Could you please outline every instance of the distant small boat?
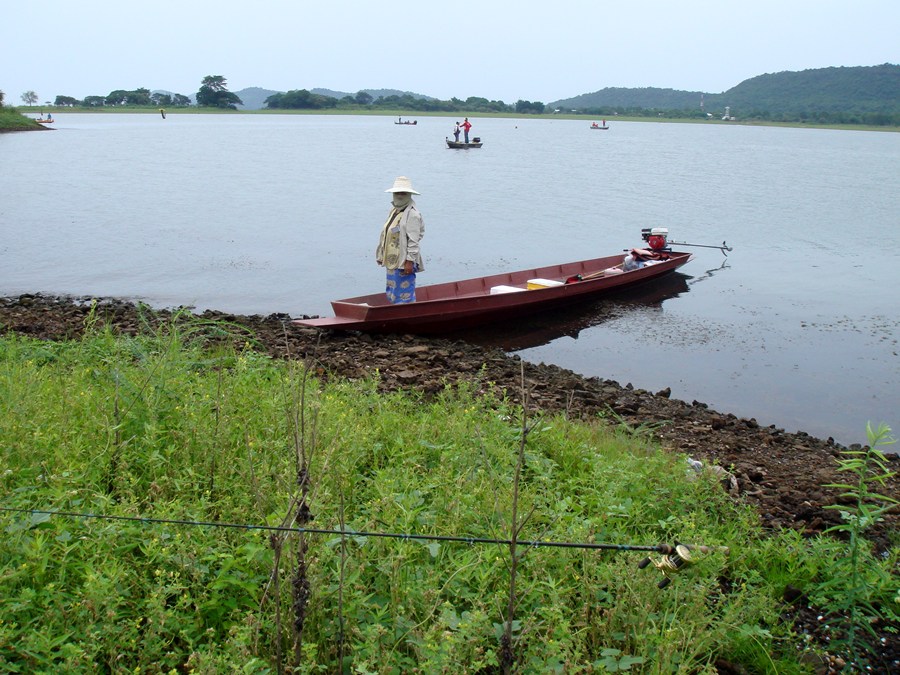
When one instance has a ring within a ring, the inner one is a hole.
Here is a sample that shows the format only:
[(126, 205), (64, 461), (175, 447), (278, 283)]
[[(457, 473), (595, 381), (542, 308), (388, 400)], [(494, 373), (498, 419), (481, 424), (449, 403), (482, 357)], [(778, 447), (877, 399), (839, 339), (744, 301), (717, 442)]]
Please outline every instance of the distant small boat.
[(609, 129), (609, 126), (605, 124), (605, 120), (603, 125), (599, 125), (596, 123), (592, 123), (590, 127), (592, 129), (596, 129), (605, 130)]
[(483, 144), (479, 137), (474, 138), (471, 142), (468, 143), (456, 141), (452, 141), (448, 138), (444, 137), (449, 149), (458, 149), (481, 148)]
[(415, 125), (417, 124), (417, 120), (410, 121), (408, 120), (406, 121), (397, 121), (393, 123), (396, 125)]
[(39, 118), (41, 119), (36, 119), (35, 121), (41, 124), (51, 124), (55, 122), (55, 120), (51, 118), (53, 117), (48, 117), (47, 119)]

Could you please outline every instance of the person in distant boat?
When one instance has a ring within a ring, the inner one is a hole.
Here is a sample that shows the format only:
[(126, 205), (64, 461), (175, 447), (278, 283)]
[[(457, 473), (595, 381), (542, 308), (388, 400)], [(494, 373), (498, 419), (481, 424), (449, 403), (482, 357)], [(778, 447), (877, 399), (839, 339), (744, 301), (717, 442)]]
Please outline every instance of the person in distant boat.
[(453, 132), (455, 140), (455, 142), (459, 142), (459, 138), (461, 131), (460, 123), (458, 121), (455, 123), (455, 127)]
[(465, 117), (462, 127), (464, 134), (464, 140), (467, 145), (469, 142), (469, 132), (472, 126), (467, 117)]
[(392, 207), (387, 219), (382, 228), (375, 254), (377, 264), (386, 269), (386, 295), (391, 304), (411, 303), (416, 301), (416, 273), (425, 270), (419, 244), (424, 234), (424, 222), (411, 195), (422, 194), (413, 189), (410, 179), (404, 176), (395, 178), (393, 186), (384, 192), (392, 193)]

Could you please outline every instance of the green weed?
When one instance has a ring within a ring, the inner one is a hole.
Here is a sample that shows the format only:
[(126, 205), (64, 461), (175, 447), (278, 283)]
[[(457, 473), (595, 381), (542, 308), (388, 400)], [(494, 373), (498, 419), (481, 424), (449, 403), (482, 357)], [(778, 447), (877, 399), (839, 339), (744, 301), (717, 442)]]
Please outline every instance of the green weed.
[[(11, 336), (0, 338), (0, 603), (0, 670), (7, 672), (342, 672), (496, 672), (501, 664), (501, 636), (508, 629), (518, 669), (548, 672), (708, 672), (719, 657), (755, 672), (801, 672), (790, 626), (782, 622), (780, 600), (785, 578), (820, 580), (829, 572), (817, 540), (761, 533), (751, 512), (728, 499), (714, 479), (690, 480), (683, 459), (657, 451), (645, 435), (622, 434), (603, 421), (577, 425), (560, 417), (535, 418), (522, 447), (521, 412), (498, 392), (462, 385), (429, 400), (414, 394), (378, 394), (376, 381), (319, 383), (301, 363), (276, 362), (252, 349), (252, 336), (180, 317), (177, 323), (148, 323), (140, 336), (114, 336), (97, 320), (81, 340), (51, 343)], [(655, 545), (676, 540), (730, 547), (733, 555), (703, 555), (660, 592), (654, 570), (638, 570), (641, 553), (519, 546), (514, 594), (510, 594), (509, 546), (365, 536), (363, 532), (507, 539), (512, 522), (519, 540)], [(248, 526), (294, 524), (303, 473), (309, 477), (306, 525), (329, 533), (309, 534), (277, 533), (251, 528), (210, 526), (214, 521)], [(308, 590), (300, 635), (292, 580), (301, 568)], [(32, 509), (137, 518), (131, 521), (37, 514)], [(866, 546), (859, 544), (859, 580), (874, 579)], [(882, 599), (896, 576), (878, 581)], [(519, 468), (516, 508), (512, 485)]]
[(851, 667), (862, 667), (865, 662), (862, 652), (867, 646), (857, 635), (862, 630), (876, 636), (872, 626), (874, 622), (888, 620), (896, 625), (900, 614), (900, 586), (892, 576), (890, 567), (872, 558), (862, 534), (889, 510), (897, 507), (898, 501), (874, 490), (895, 474), (887, 468), (886, 458), (878, 448), (897, 442), (892, 436), (890, 427), (883, 424), (874, 429), (870, 423), (867, 427), (868, 446), (862, 450), (846, 449), (841, 452), (838, 470), (848, 476), (848, 482), (827, 485), (843, 491), (840, 496), (845, 502), (825, 507), (840, 512), (843, 522), (825, 531), (846, 537), (846, 546), (841, 555), (828, 559), (823, 571), (823, 578), (812, 591), (818, 600), (830, 613), (844, 633), (835, 643), (840, 648), (845, 649), (850, 658)]

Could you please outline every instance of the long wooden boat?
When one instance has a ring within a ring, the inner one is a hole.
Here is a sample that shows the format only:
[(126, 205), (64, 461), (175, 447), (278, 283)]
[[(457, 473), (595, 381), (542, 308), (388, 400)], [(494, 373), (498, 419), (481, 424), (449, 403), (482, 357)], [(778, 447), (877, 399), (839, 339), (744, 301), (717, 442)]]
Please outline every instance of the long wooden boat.
[(462, 149), (477, 148), (481, 148), (484, 143), (480, 141), (473, 141), (468, 143), (456, 141), (452, 141), (445, 137), (449, 149)]
[(565, 306), (652, 281), (671, 273), (692, 259), (692, 254), (683, 252), (669, 252), (667, 260), (653, 261), (638, 269), (622, 272), (623, 253), (605, 257), (418, 287), (416, 291), (417, 302), (405, 304), (390, 304), (384, 292), (331, 301), (334, 317), (293, 320), (294, 325), (318, 328), (383, 333), (439, 334), (496, 322), (541, 311)]

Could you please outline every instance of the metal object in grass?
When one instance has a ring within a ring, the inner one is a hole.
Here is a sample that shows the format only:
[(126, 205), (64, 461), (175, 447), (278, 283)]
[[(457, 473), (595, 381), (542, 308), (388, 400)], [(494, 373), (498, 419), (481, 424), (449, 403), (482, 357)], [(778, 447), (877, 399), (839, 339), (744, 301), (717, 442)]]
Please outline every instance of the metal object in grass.
[(657, 584), (658, 588), (663, 589), (671, 583), (672, 576), (686, 567), (695, 562), (692, 552), (705, 553), (719, 552), (728, 553), (729, 549), (725, 547), (691, 546), (682, 544), (676, 542), (676, 546), (660, 545), (659, 550), (664, 554), (657, 562), (648, 557), (643, 559), (638, 565), (639, 569), (644, 569), (651, 563), (664, 574), (664, 578)]

